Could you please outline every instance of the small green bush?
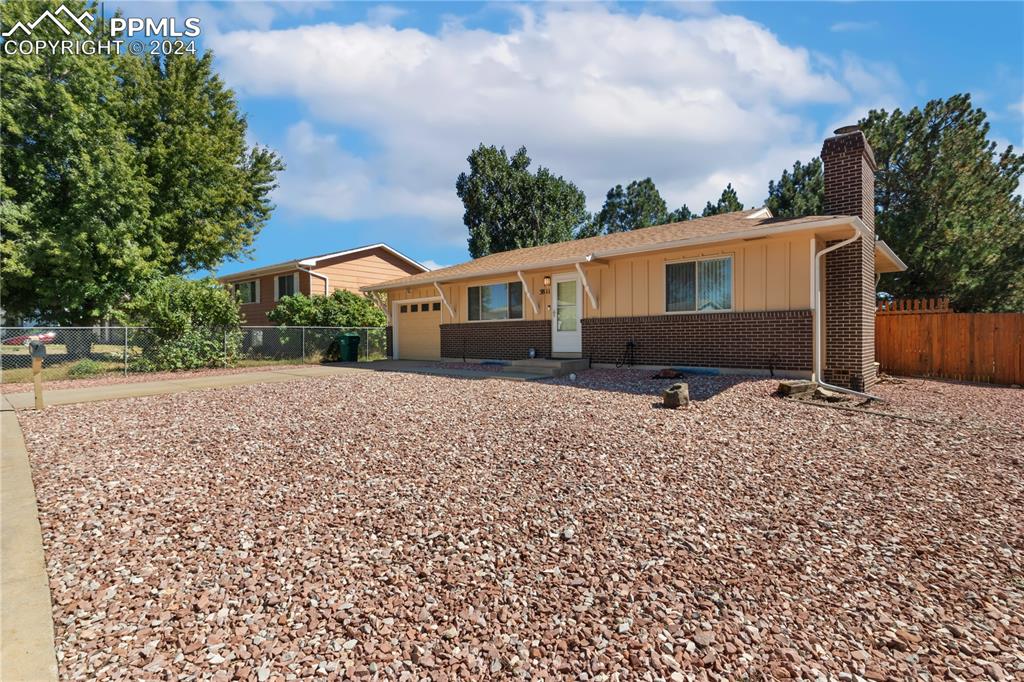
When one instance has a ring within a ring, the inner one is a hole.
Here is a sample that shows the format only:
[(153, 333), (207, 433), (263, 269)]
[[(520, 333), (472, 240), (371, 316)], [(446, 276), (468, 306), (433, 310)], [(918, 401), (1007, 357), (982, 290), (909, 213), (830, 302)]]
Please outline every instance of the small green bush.
[(124, 306), (124, 315), (131, 324), (147, 328), (139, 333), (132, 343), (142, 349), (141, 355), (131, 361), (131, 368), (135, 371), (183, 370), (231, 365), (240, 353), (242, 335), (240, 330), (241, 316), (238, 301), (231, 291), (212, 278), (189, 280), (174, 275), (154, 280), (139, 294)]
[(105, 372), (106, 368), (102, 363), (89, 359), (82, 359), (70, 367), (67, 372), (68, 376), (74, 378), (85, 378), (94, 376)]

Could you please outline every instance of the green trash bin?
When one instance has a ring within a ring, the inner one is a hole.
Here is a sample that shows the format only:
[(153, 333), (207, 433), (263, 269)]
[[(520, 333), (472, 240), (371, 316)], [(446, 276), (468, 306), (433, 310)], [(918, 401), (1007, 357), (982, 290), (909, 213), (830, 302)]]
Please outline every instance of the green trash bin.
[(358, 350), (360, 342), (360, 337), (358, 333), (350, 332), (345, 334), (339, 335), (338, 339), (339, 349), (339, 360), (343, 362), (354, 362), (358, 361)]

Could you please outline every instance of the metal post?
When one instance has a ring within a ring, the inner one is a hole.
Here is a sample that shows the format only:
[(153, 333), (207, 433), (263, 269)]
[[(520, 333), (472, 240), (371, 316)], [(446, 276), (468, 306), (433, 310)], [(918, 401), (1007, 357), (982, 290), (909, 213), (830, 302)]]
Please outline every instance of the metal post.
[(302, 348), (301, 353), (302, 351), (302, 364), (306, 364), (306, 352), (305, 354), (306, 346), (306, 328), (304, 325), (301, 329)]
[(223, 333), (223, 346), (224, 366), (227, 367), (228, 365), (228, 332), (226, 329)]
[(124, 325), (123, 330), (123, 356), (124, 376), (127, 377), (128, 367), (128, 327)]

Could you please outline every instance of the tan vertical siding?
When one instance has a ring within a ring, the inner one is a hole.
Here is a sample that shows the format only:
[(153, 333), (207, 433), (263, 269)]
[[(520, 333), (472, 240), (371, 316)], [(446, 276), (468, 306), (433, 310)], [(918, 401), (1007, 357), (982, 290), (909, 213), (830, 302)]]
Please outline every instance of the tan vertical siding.
[[(772, 310), (806, 310), (810, 305), (809, 246), (810, 235), (743, 242), (739, 241), (699, 248), (672, 250), (613, 258), (604, 263), (590, 263), (582, 266), (598, 302), (596, 310), (584, 292), (584, 317), (623, 317), (657, 315), (665, 313), (665, 267), (667, 263), (686, 259), (729, 255), (733, 257), (733, 309), (739, 313)], [(441, 322), (467, 322), (468, 286), (518, 281), (514, 273), (477, 278), (443, 285), (446, 298), (455, 310), (455, 319), (444, 309)], [(550, 319), (550, 292), (544, 290), (543, 277), (574, 271), (572, 265), (524, 273), (528, 285), (540, 308), (536, 315), (524, 296), (524, 320)], [(391, 300), (437, 296), (433, 285), (390, 290)]]

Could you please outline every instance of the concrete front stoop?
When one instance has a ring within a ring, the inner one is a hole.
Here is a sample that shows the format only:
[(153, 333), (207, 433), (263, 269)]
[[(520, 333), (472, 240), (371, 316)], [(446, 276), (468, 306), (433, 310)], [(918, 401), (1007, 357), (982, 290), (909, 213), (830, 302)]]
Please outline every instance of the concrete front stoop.
[(532, 359), (505, 361), (502, 365), (502, 372), (522, 373), (550, 377), (560, 377), (571, 373), (585, 370), (590, 367), (590, 360), (581, 358), (564, 358), (542, 359)]

